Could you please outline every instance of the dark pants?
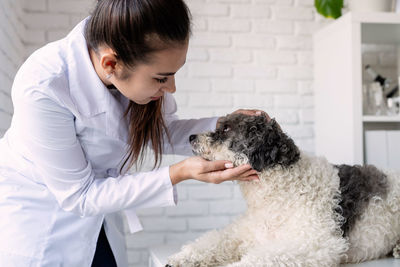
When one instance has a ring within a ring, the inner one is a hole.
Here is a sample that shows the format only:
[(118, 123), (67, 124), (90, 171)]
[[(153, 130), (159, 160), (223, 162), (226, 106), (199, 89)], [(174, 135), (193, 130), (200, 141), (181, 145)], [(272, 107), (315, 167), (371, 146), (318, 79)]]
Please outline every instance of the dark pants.
[(94, 267), (117, 267), (117, 265), (112, 251), (106, 236), (104, 229), (104, 224), (101, 229), (97, 243), (96, 249), (93, 261), (91, 266)]

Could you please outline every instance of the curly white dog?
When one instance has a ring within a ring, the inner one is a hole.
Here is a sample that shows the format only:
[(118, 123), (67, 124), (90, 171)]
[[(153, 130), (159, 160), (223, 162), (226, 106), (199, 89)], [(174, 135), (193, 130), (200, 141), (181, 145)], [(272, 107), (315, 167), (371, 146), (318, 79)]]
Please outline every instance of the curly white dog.
[(400, 238), (400, 174), (392, 172), (383, 172), (370, 165), (364, 166), (332, 165), (325, 158), (311, 156), (299, 151), (293, 140), (284, 134), (275, 120), (267, 121), (264, 116), (249, 116), (240, 114), (226, 116), (216, 131), (192, 136), (191, 143), (195, 153), (209, 160), (230, 160), (236, 165), (248, 163), (259, 172), (260, 182), (240, 182), (240, 186), (248, 207), (246, 213), (222, 230), (208, 232), (195, 241), (184, 246), (180, 252), (170, 257), (167, 265), (175, 267), (206, 266), (240, 266), (244, 267), (273, 266), (335, 266), (345, 262), (359, 262), (379, 258), (393, 251), (394, 256), (398, 256), (399, 247), (395, 244)]

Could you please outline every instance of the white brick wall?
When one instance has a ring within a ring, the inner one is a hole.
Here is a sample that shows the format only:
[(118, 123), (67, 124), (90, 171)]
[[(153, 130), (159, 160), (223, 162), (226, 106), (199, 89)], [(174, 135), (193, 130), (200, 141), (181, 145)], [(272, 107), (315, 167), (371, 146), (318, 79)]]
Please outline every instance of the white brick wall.
[(94, 5), (96, 1), (88, 0), (20, 0), (24, 2), (24, 22), (28, 33), (24, 41), (25, 45), (25, 57), (29, 56), (31, 53), (45, 44), (62, 38), (80, 21), (87, 16)]
[[(283, 129), (287, 131), (304, 150), (314, 152), (313, 112), (312, 33), (329, 22), (315, 13), (312, 0), (186, 0), (194, 16), (194, 33), (191, 41), (186, 65), (177, 75), (178, 90), (176, 96), (179, 108), (178, 114), (183, 118), (224, 115), (240, 108), (257, 108), (265, 110), (281, 124)], [(246, 208), (237, 186), (230, 182), (217, 185), (210, 185), (188, 180), (178, 186), (179, 198), (179, 207), (161, 208), (139, 211), (145, 230), (135, 235), (127, 235), (127, 243), (129, 251), (129, 260), (132, 266), (147, 266), (148, 247), (156, 245), (178, 243), (193, 239), (208, 229), (223, 227)], [(82, 19), (87, 16), (94, 3), (94, 0), (22, 0), (23, 11), (19, 0), (0, 0), (0, 82), (0, 134), (9, 122), (12, 111), (9, 96), (12, 79), (22, 60), (44, 44), (63, 37)], [(184, 158), (177, 156), (166, 156), (162, 165), (168, 165)], [(390, 56), (382, 55), (379, 60), (390, 65), (392, 60)], [(152, 160), (148, 160), (143, 170), (149, 169)], [(370, 60), (378, 60), (378, 56), (370, 54)]]
[(22, 39), (25, 34), (25, 28), (22, 22), (22, 6), (20, 0), (0, 0), (0, 79), (0, 138), (10, 126), (13, 110), (11, 99), (11, 88), (13, 79), (20, 65), (23, 61), (25, 48), (23, 44)]

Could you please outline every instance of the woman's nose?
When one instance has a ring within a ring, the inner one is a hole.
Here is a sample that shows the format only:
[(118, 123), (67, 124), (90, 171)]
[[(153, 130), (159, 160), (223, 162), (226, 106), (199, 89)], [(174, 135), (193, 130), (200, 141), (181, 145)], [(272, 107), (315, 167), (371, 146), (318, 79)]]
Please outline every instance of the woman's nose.
[(163, 88), (162, 89), (162, 90), (172, 94), (176, 92), (175, 79), (175, 78), (173, 75), (170, 79), (169, 83)]
[(164, 92), (165, 91), (172, 94), (176, 92), (176, 89), (174, 84), (173, 86), (169, 86), (164, 88)]

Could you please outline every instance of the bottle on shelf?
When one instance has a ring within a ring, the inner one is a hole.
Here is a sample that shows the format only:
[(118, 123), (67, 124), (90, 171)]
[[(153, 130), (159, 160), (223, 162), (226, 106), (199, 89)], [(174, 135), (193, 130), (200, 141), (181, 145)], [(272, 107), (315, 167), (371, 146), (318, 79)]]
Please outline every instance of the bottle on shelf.
[(380, 83), (378, 82), (374, 82), (364, 86), (363, 91), (363, 114), (367, 115), (382, 116), (387, 115), (388, 113), (388, 109), (385, 97), (384, 98), (382, 87)]
[(365, 68), (366, 71), (374, 81), (375, 82), (379, 82), (383, 89), (385, 89), (390, 86), (391, 80), (382, 76), (375, 71), (370, 65), (366, 65)]
[(390, 98), (395, 96), (399, 89), (398, 85), (394, 86), (396, 87), (390, 88), (391, 81), (392, 82), (390, 78), (386, 78), (377, 73), (370, 65), (366, 65), (365, 68), (366, 71), (369, 75), (374, 81), (374, 82), (378, 82), (382, 87), (384, 94), (384, 95), (386, 98)]
[(395, 97), (399, 90), (399, 86), (397, 84), (395, 87), (390, 90), (388, 90), (386, 94), (385, 94), (387, 98), (390, 98)]

